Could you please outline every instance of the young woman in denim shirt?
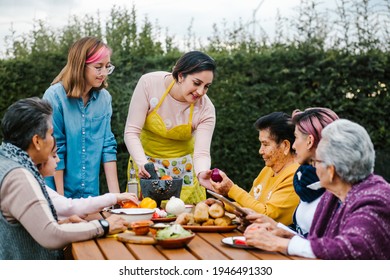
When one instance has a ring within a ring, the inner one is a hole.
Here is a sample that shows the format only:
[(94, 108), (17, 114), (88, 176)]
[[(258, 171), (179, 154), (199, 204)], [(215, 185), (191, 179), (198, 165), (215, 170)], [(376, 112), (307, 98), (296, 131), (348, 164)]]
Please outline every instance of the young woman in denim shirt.
[(58, 147), (58, 154), (60, 159), (55, 176), (46, 178), (47, 185), (66, 197), (77, 198), (99, 195), (99, 174), (101, 161), (103, 163), (109, 191), (115, 193), (120, 191), (118, 182), (116, 161), (117, 145), (114, 135), (111, 130), (112, 98), (107, 89), (107, 76), (113, 72), (114, 67), (111, 63), (110, 58), (112, 52), (110, 48), (98, 38), (90, 37), (84, 37), (77, 41), (71, 46), (68, 56), (68, 62), (46, 91), (43, 97), (51, 103), (54, 111), (53, 116), (54, 134)]

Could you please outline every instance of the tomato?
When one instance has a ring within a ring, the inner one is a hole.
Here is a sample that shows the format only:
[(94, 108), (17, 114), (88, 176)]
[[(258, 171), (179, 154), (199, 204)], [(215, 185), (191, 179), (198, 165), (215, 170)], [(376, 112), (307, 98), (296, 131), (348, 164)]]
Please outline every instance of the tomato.
[(125, 201), (118, 204), (120, 204), (122, 208), (138, 208), (139, 206), (135, 203), (134, 202), (129, 200), (130, 201)]
[(161, 178), (161, 180), (173, 180), (173, 178), (169, 175), (163, 175)]

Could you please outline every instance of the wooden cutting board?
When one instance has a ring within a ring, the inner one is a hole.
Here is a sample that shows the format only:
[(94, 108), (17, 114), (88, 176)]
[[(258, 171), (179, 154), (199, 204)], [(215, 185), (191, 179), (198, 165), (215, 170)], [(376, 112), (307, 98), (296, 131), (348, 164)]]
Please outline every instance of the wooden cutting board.
[(121, 241), (122, 242), (126, 242), (136, 244), (156, 244), (156, 240), (150, 235), (140, 236), (142, 235), (136, 235), (132, 232), (124, 232), (126, 233), (121, 233), (117, 235), (117, 240)]

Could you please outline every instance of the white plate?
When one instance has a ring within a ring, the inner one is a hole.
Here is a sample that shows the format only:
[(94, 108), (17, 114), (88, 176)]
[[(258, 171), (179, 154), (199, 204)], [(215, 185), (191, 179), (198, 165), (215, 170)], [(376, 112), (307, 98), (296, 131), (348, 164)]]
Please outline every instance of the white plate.
[(119, 209), (113, 209), (109, 211), (112, 213), (117, 214), (121, 214), (138, 215), (153, 214), (155, 211), (155, 209), (141, 208), (117, 208)]
[(235, 240), (245, 241), (246, 240), (244, 236), (236, 236), (232, 237), (227, 237), (222, 239), (221, 242), (224, 244), (228, 245), (232, 247), (239, 248), (248, 249), (252, 248), (253, 249), (254, 247), (242, 244), (235, 244)]

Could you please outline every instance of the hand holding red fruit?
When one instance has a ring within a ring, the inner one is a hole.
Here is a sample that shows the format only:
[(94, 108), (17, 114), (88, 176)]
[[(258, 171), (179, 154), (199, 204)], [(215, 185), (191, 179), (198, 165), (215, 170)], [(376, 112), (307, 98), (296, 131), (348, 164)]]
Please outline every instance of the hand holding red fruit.
[(201, 186), (205, 187), (207, 189), (214, 191), (213, 187), (212, 187), (210, 179), (211, 177), (211, 170), (206, 170), (208, 171), (203, 171), (198, 173), (197, 177), (199, 182)]
[(222, 178), (220, 174), (220, 170), (218, 168), (214, 168), (213, 170), (212, 168), (211, 179), (215, 182), (222, 182), (223, 179)]
[[(219, 182), (217, 182), (213, 180), (210, 180), (212, 187), (216, 192), (222, 195), (227, 196), (227, 195), (231, 188), (234, 184), (230, 179), (223, 171), (219, 170), (218, 169), (219, 176), (223, 179)], [(217, 177), (214, 179), (216, 179), (220, 180), (221, 179)]]

